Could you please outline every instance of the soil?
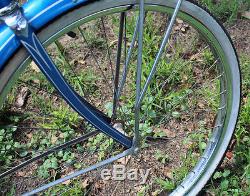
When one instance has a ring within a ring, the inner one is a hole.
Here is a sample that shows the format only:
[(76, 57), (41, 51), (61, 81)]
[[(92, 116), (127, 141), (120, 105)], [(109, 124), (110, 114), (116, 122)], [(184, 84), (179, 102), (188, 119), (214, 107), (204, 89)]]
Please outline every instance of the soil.
[(250, 20), (248, 19), (240, 19), (236, 21), (236, 23), (232, 26), (228, 27), (227, 29), (232, 39), (238, 53), (243, 53), (249, 55), (250, 55)]
[[(181, 164), (179, 159), (176, 154), (184, 154), (187, 147), (181, 147), (177, 139), (170, 141), (166, 148), (166, 146), (158, 144), (157, 148), (164, 152), (168, 153), (170, 161), (166, 164), (156, 164), (160, 161), (155, 160), (155, 148), (152, 146), (150, 150), (143, 152), (136, 158), (129, 160), (129, 164), (131, 164), (132, 168), (143, 167), (143, 169), (150, 168), (153, 174), (157, 176), (161, 176), (166, 179), (171, 179), (172, 177), (169, 171)], [(228, 27), (228, 30), (231, 36), (237, 50), (240, 53), (250, 54), (250, 20), (238, 20), (235, 25)], [(118, 191), (119, 193), (113, 194), (115, 190), (119, 189), (123, 182), (118, 184), (116, 181), (110, 182), (105, 182), (96, 178), (89, 178), (89, 182), (82, 186), (90, 186), (93, 192), (93, 195), (97, 194), (100, 195), (120, 195), (123, 193)], [(88, 51), (87, 56), (79, 58), (79, 60), (74, 63), (78, 66), (77, 69), (81, 70), (84, 66), (88, 66), (94, 63), (88, 56), (92, 51)], [(19, 184), (16, 191), (21, 192), (28, 187), (36, 186), (38, 182), (33, 180), (26, 180), (27, 182)], [(128, 185), (129, 188), (126, 189), (125, 194), (132, 195), (136, 195), (135, 193), (142, 189), (143, 185), (137, 183), (134, 188)], [(33, 165), (29, 168), (24, 170), (23, 173), (19, 173), (23, 178), (27, 174), (31, 173), (36, 170), (36, 166)], [(182, 127), (178, 126), (178, 121), (172, 121), (168, 124), (173, 128), (177, 130), (182, 130)], [(99, 61), (104, 61), (102, 52), (98, 51), (94, 51)], [(181, 139), (187, 135), (180, 131), (174, 137)], [(102, 100), (112, 99), (113, 98), (104, 93)], [(20, 180), (17, 174), (12, 181), (13, 183), (20, 182)], [(95, 103), (95, 106), (102, 105), (100, 102), (96, 103), (95, 100), (88, 100), (91, 102)], [(69, 40), (62, 40), (61, 39), (62, 43), (68, 44)], [(69, 168), (63, 175), (72, 172)], [(210, 121), (206, 123), (210, 126), (214, 123)], [(169, 127), (164, 127), (166, 131), (170, 129)], [(196, 116), (204, 116), (198, 113), (197, 112)], [(86, 50), (86, 48), (79, 48), (79, 50)], [(101, 75), (100, 71), (96, 71), (97, 74)], [(198, 103), (203, 106), (207, 103)], [(68, 54), (73, 56), (78, 55), (78, 54)], [(170, 152), (175, 148), (175, 153)], [(187, 114), (186, 118), (187, 120), (189, 116)], [(211, 115), (208, 111), (207, 115)], [(105, 85), (100, 87), (105, 88)], [(185, 115), (183, 118), (185, 122)], [(200, 110), (201, 113), (204, 110)], [(192, 124), (187, 126), (193, 126)], [(97, 159), (94, 156), (93, 159)], [(130, 183), (129, 181), (124, 183)], [(149, 184), (153, 182), (147, 182)], [(101, 81), (104, 83), (106, 81)]]

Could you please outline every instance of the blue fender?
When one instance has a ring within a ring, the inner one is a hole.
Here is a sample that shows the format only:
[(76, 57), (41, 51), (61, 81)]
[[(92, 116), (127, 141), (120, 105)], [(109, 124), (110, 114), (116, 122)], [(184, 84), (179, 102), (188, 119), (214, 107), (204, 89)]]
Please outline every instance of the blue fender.
[[(22, 6), (25, 16), (31, 26), (36, 30), (38, 30), (52, 20), (63, 13), (68, 11), (73, 8), (82, 4), (86, 4), (95, 0), (30, 0)], [(2, 23), (0, 26), (0, 72), (3, 68), (5, 63), (15, 52), (20, 46), (20, 42), (12, 31), (9, 27)]]

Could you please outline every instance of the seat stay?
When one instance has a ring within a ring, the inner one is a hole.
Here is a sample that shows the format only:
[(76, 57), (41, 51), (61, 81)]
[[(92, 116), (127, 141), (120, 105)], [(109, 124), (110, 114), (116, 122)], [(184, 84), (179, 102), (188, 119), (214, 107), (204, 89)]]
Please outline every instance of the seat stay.
[(107, 159), (90, 166), (81, 170), (77, 171), (62, 178), (56, 180), (38, 188), (24, 194), (22, 195), (25, 196), (31, 196), (48, 189), (59, 184), (67, 181), (71, 179), (87, 173), (88, 172), (101, 168), (118, 160), (129, 155), (131, 155), (134, 153), (134, 149), (133, 147), (131, 148), (126, 150), (121, 153), (118, 154)]
[(183, 0), (178, 0), (178, 1), (173, 14), (169, 23), (167, 27), (167, 29), (162, 42), (160, 48), (158, 52), (152, 68), (144, 86), (141, 92), (137, 102), (136, 103), (137, 106), (135, 107), (140, 107), (141, 103), (142, 102), (146, 92), (156, 72), (157, 68), (157, 66), (160, 60), (165, 49), (169, 39), (175, 22)]
[(42, 45), (35, 33), (33, 29), (28, 23), (19, 9), (10, 15), (0, 18), (13, 30), (23, 46), (25, 47), (38, 67), (51, 83), (58, 91), (66, 102), (80, 115), (84, 118), (98, 130), (109, 136), (119, 143), (123, 145), (124, 147), (129, 148), (132, 146), (132, 141), (126, 136), (117, 130), (113, 128), (106, 118), (102, 112), (98, 110), (84, 99), (80, 97), (78, 93), (74, 90), (72, 88), (65, 79), (50, 57), (47, 52)]
[(29, 52), (33, 59), (40, 69), (52, 84), (59, 92), (71, 107), (83, 117), (98, 130), (104, 133), (112, 138), (121, 144), (128, 148), (131, 147), (131, 143), (130, 139), (115, 129), (106, 121), (102, 117), (102, 116), (91, 107), (87, 101), (82, 98), (80, 99), (78, 94), (72, 89), (56, 66), (50, 58), (33, 31), (29, 29), (29, 37), (19, 36), (18, 37), (24, 46)]

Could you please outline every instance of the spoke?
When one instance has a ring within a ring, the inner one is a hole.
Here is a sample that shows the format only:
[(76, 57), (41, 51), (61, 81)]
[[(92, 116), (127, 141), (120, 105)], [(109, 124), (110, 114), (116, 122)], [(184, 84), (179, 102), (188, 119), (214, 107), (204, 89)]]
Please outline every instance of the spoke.
[(139, 131), (140, 115), (140, 104), (138, 104), (139, 102), (141, 90), (141, 81), (142, 67), (142, 63), (143, 43), (144, 25), (144, 18), (145, 14), (144, 5), (144, 0), (140, 0), (139, 20), (139, 24), (138, 43), (138, 56), (137, 60), (136, 79), (136, 91), (135, 110), (135, 127), (134, 142), (134, 146), (137, 147), (139, 146), (140, 135)]
[(104, 21), (104, 19), (105, 18), (101, 17), (101, 21), (102, 27), (104, 34), (106, 45), (108, 55), (109, 63), (112, 75), (112, 80), (114, 83), (114, 73), (111, 57), (111, 53), (108, 41), (108, 38), (106, 33), (106, 29)]
[[(171, 74), (170, 73), (168, 78), (164, 80), (159, 87), (155, 87), (154, 89), (150, 90), (150, 93), (148, 90), (147, 94), (151, 93), (157, 90), (157, 88), (161, 88), (162, 89), (166, 86), (170, 79), (171, 80), (174, 76), (174, 74), (178, 72), (178, 71), (182, 69), (181, 68), (185, 67), (186, 64), (183, 63), (183, 65), (178, 67), (178, 69), (175, 69)], [(166, 52), (170, 51), (170, 48), (174, 50), (174, 55), (176, 52), (175, 48), (170, 44), (172, 43), (169, 43), (169, 47)], [(175, 33), (173, 37), (174, 42), (173, 44), (177, 42), (177, 39), (178, 33)], [(187, 48), (194, 48), (192, 47), (195, 41), (196, 41), (195, 37), (189, 45), (191, 45)], [(185, 53), (178, 59), (177, 63), (181, 62), (180, 58), (181, 59), (183, 59), (185, 55)], [(199, 52), (198, 54), (200, 54), (207, 48), (209, 47), (207, 46), (200, 51)], [(168, 59), (168, 62), (172, 62), (174, 60), (174, 56), (173, 55), (169, 61)], [(146, 115), (145, 113), (142, 117), (142, 119), (144, 119)], [(155, 97), (153, 97), (153, 101), (152, 101), (153, 103), (156, 98), (157, 97)], [(171, 17), (166, 17), (169, 19), (166, 21), (169, 21)], [(181, 29), (184, 25), (184, 23), (183, 23), (180, 28)]]
[[(107, 115), (103, 113), (103, 112), (99, 110), (94, 106), (88, 102), (79, 95), (78, 94), (80, 101), (81, 99), (83, 103), (84, 103), (94, 111), (103, 119), (107, 122), (109, 122), (112, 120), (108, 117), (107, 116)], [(61, 96), (56, 94), (52, 94), (46, 91), (47, 93), (56, 97), (60, 99), (62, 99), (62, 97)], [(33, 87), (37, 90), (41, 89), (40, 88), (33, 86), (31, 87)], [(44, 115), (48, 115), (49, 116), (48, 114), (44, 114)], [(58, 119), (58, 117), (55, 118)], [(42, 115), (41, 113), (40, 116)], [(36, 115), (37, 117), (37, 114)]]
[(106, 84), (111, 91), (112, 91), (112, 87), (110, 86), (107, 78), (100, 65), (97, 59), (96, 55), (95, 55), (93, 50), (85, 36), (83, 31), (79, 26), (78, 29), (83, 39), (83, 40), (87, 45), (93, 58), (94, 58), (95, 63), (100, 72), (101, 72), (102, 76), (104, 79), (106, 83)]
[[(86, 129), (86, 133), (80, 137), (66, 142), (63, 144), (54, 147), (52, 146), (45, 152), (45, 150), (38, 150), (32, 151), (32, 154), (23, 158), (18, 161), (20, 162), (21, 160), (21, 165), (27, 161), (30, 161), (29, 159), (32, 161), (29, 163), (26, 164), (29, 165), (34, 162), (39, 160), (44, 157), (48, 157), (49, 154), (55, 153), (61, 150), (69, 150), (69, 146), (72, 146), (81, 142), (84, 142), (89, 139), (88, 138), (92, 137), (98, 134), (100, 132), (94, 130), (92, 131)], [(61, 169), (56, 169), (57, 173), (61, 173), (62, 169), (66, 167), (70, 165), (69, 164), (65, 164), (60, 167)], [(37, 178), (41, 179), (37, 176), (33, 176), (35, 175), (31, 176), (28, 177), (26, 175), (25, 178)], [(37, 160), (32, 160), (33, 159), (32, 156), (39, 156)], [(47, 181), (49, 181), (49, 179), (44, 179), (46, 180), (42, 183), (44, 184)], [(23, 166), (23, 167), (16, 169), (19, 170), (27, 166)], [(51, 153), (47, 154), (44, 153), (47, 153), (47, 151), (51, 151)], [(13, 173), (14, 171), (10, 172)], [(41, 157), (41, 155), (43, 155), (43, 156)], [(15, 167), (14, 165), (13, 169)], [(94, 133), (97, 132), (96, 134)], [(18, 164), (17, 167), (19, 166)], [(38, 162), (37, 164), (39, 164)], [(72, 164), (71, 162), (70, 164)], [(88, 136), (89, 134), (89, 137)], [(56, 149), (57, 148), (59, 149)]]
[(130, 47), (128, 51), (128, 54), (126, 58), (124, 67), (122, 76), (119, 87), (118, 92), (118, 98), (119, 98), (121, 94), (125, 84), (128, 72), (129, 64), (132, 56), (132, 52), (134, 48), (136, 40), (138, 34), (139, 24), (139, 19), (138, 17), (137, 21), (133, 36), (132, 41), (130, 45)]
[(123, 50), (124, 54), (124, 65), (127, 60), (127, 14), (126, 12), (124, 23), (125, 23), (124, 26), (124, 34), (123, 38), (124, 44), (124, 52)]
[[(0, 128), (9, 128), (24, 129), (28, 129), (37, 130), (52, 131), (60, 131), (61, 129), (52, 128), (48, 128), (36, 127), (32, 127), (18, 126), (10, 126), (12, 125), (2, 126), (0, 124)], [(68, 130), (64, 130), (62, 131), (66, 131)]]
[[(85, 94), (83, 89), (82, 88), (82, 82), (81, 84), (80, 80), (75, 71), (70, 64), (64, 53), (65, 53), (65, 50), (61, 43), (57, 40), (54, 42), (56, 46), (60, 56), (61, 56), (66, 63), (67, 67), (70, 69), (73, 74), (73, 75), (77, 80), (79, 84), (79, 90), (80, 92)], [(83, 94), (82, 95), (83, 97)]]
[[(86, 166), (85, 163), (86, 165), (86, 159), (89, 159), (88, 155), (89, 156), (93, 155), (93, 153), (104, 152), (106, 152), (102, 149), (99, 149), (99, 146), (98, 149), (93, 152), (89, 152), (85, 151), (85, 152), (81, 154), (81, 157), (77, 158), (78, 159), (71, 162), (72, 163), (67, 163), (63, 164), (58, 168), (54, 171), (58, 174), (64, 173), (65, 175), (65, 171), (67, 174), (67, 168), (71, 166), (72, 165), (77, 162), (80, 163), (84, 164), (84, 167), (88, 167), (91, 165)], [(114, 145), (112, 145), (111, 150), (110, 148), (107, 152), (107, 154), (106, 158), (108, 158), (114, 154), (110, 154), (110, 153), (115, 151), (114, 147), (116, 146)], [(32, 177), (28, 177), (31, 178), (36, 178), (36, 176), (30, 176)], [(49, 179), (46, 179), (46, 181), (49, 181)], [(101, 134), (103, 133), (97, 132)], [(41, 183), (43, 184), (46, 182)], [(38, 175), (37, 178), (39, 178)], [(110, 138), (109, 140), (111, 140)]]
[[(198, 88), (194, 90), (197, 91), (204, 88), (208, 85), (212, 83), (212, 81), (213, 81), (222, 77), (223, 75), (224, 77), (224, 73), (222, 74), (221, 74), (215, 78), (205, 83), (201, 86)], [(187, 97), (192, 93), (194, 92), (192, 91), (190, 91), (190, 92), (186, 94), (187, 95), (181, 97), (181, 99), (179, 99), (179, 101), (174, 104), (170, 104), (171, 107), (173, 107), (172, 110), (176, 109), (177, 106)], [(170, 116), (171, 115), (167, 115), (164, 117), (163, 118), (160, 123), (161, 123), (167, 119), (168, 120)], [(196, 83), (189, 89), (194, 89), (196, 87), (197, 81)], [(224, 105), (223, 107), (220, 109), (224, 109)]]
[[(124, 45), (125, 45), (124, 50), (124, 55), (125, 59), (122, 73), (122, 77), (119, 84), (117, 95), (117, 100), (119, 100), (121, 95), (124, 88), (128, 73), (129, 65), (132, 56), (132, 52), (134, 48), (137, 36), (138, 36), (139, 22), (139, 16), (136, 23), (136, 28), (135, 28), (131, 44), (127, 55), (127, 44), (126, 27), (126, 16), (125, 18), (125, 28)], [(120, 106), (119, 102), (118, 105), (120, 109), (121, 109), (124, 114), (124, 108)], [(128, 119), (122, 119), (125, 121), (130, 120)]]
[[(174, 77), (174, 74), (179, 71), (184, 67), (184, 63), (183, 66), (181, 66), (170, 74), (170, 75), (161, 85), (161, 87), (155, 87), (154, 89), (147, 93), (151, 93), (153, 92), (158, 88), (164, 88), (164, 87), (171, 78), (172, 77)], [(205, 71), (201, 71), (204, 72), (202, 73), (210, 71), (211, 69), (217, 65), (218, 61), (218, 59), (216, 59), (212, 65), (204, 70)], [(195, 90), (203, 89), (201, 88), (203, 88), (210, 84), (210, 82), (214, 81), (214, 80), (218, 79), (222, 76), (224, 75), (222, 74), (220, 75), (214, 79), (207, 83), (206, 81), (206, 86), (204, 83), (201, 87)], [(199, 51), (198, 55), (202, 53), (204, 50), (208, 48), (208, 46), (204, 47), (203, 49)], [(196, 87), (197, 83), (197, 82), (190, 88), (194, 89)], [(222, 94), (226, 93), (226, 90), (224, 90), (224, 91), (217, 95), (222, 95)], [(144, 119), (145, 121), (146, 115), (147, 114), (144, 114), (142, 119)], [(153, 101), (156, 99), (154, 96)], [(184, 55), (180, 58), (182, 59), (184, 56)], [(174, 107), (178, 105), (176, 104), (175, 104)], [(189, 48), (191, 48), (190, 46)], [(197, 78), (196, 76), (195, 78)], [(168, 96), (167, 94), (166, 96)]]
[(140, 92), (140, 97), (138, 101), (137, 105), (141, 105), (140, 104), (142, 101), (149, 85), (156, 71), (157, 67), (158, 64), (161, 58), (163, 52), (164, 52), (166, 45), (168, 42), (173, 27), (179, 10), (182, 2), (184, 0), (178, 0), (178, 2), (172, 17), (171, 18), (170, 22), (167, 29), (166, 33), (162, 42), (161, 46), (154, 63), (151, 71), (144, 87), (141, 93)]
[[(183, 63), (182, 66), (179, 66), (178, 69), (176, 69), (171, 73), (167, 79), (163, 81), (161, 85), (158, 87), (156, 87), (149, 92), (147, 92), (151, 94), (157, 90), (157, 88), (159, 88), (163, 89), (167, 84), (175, 75), (179, 71), (186, 66), (188, 62), (187, 63)], [(208, 71), (213, 67), (215, 66), (217, 61), (215, 61), (215, 63), (208, 69), (202, 72), (204, 73)], [(206, 46), (206, 47), (199, 51), (199, 53), (197, 53), (198, 55), (202, 53), (204, 50), (208, 48), (208, 46)], [(181, 62), (181, 60), (184, 56), (183, 54), (182, 57), (178, 59), (177, 63)], [(153, 102), (154, 102), (156, 98), (157, 97), (153, 97), (152, 103)], [(146, 117), (145, 116), (144, 114), (142, 119)], [(175, 57), (172, 57), (171, 61), (173, 61), (173, 58)], [(170, 93), (166, 95), (166, 96), (170, 95)], [(198, 77), (193, 78), (195, 79)], [(195, 85), (197, 84), (196, 82)], [(192, 43), (193, 45), (193, 42)], [(191, 49), (191, 46), (190, 47)]]
[(118, 44), (116, 64), (115, 74), (114, 85), (114, 89), (113, 106), (113, 111), (112, 118), (115, 119), (116, 117), (116, 112), (118, 101), (118, 90), (120, 71), (121, 58), (122, 52), (122, 45), (124, 29), (124, 25), (126, 13), (124, 12), (122, 12), (120, 16), (120, 24), (119, 31)]
[[(61, 118), (54, 115), (50, 113), (38, 113), (34, 111), (30, 111), (26, 113), (28, 116), (32, 116), (32, 122), (35, 124), (40, 122), (39, 119), (43, 120), (41, 121), (43, 122), (47, 120), (47, 121), (50, 120), (62, 120), (62, 119), (68, 122), (71, 120), (68, 118)], [(84, 119), (82, 118), (78, 117), (80, 118), (78, 119)], [(35, 118), (37, 119), (39, 120), (35, 120)]]
[(25, 167), (30, 164), (40, 159), (53, 153), (58, 152), (58, 151), (68, 147), (69, 146), (88, 140), (89, 138), (94, 136), (98, 133), (100, 132), (96, 131), (93, 131), (78, 138), (65, 143), (62, 145), (52, 148), (44, 153), (41, 154), (36, 156), (36, 157), (30, 159), (15, 167), (1, 174), (0, 173), (0, 178), (2, 178), (20, 169)]
[(51, 93), (46, 90), (35, 85), (33, 85), (27, 82), (22, 80), (18, 80), (19, 83), (22, 83), (27, 85), (31, 87), (32, 88), (36, 89), (36, 90), (44, 92), (50, 95), (54, 96), (58, 98), (62, 98), (60, 94), (55, 93)]
[(59, 41), (60, 40), (57, 40), (54, 42), (59, 53), (59, 54), (63, 59), (66, 63), (66, 64), (71, 70), (70, 61), (69, 63), (68, 58), (65, 57), (65, 49)]
[[(47, 94), (55, 97), (61, 99), (64, 103), (64, 101), (61, 96), (60, 94), (55, 93), (51, 93), (46, 90), (45, 90), (42, 88), (38, 87), (35, 85), (33, 85), (25, 81), (19, 80), (17, 81), (20, 83), (22, 83), (29, 86), (38, 92), (41, 91), (47, 93)], [(59, 118), (52, 115), (51, 116), (51, 112), (50, 114), (43, 113), (39, 113), (30, 111), (26, 114), (32, 115), (34, 117), (43, 117), (43, 119), (46, 115), (46, 119), (48, 117), (54, 119), (59, 119)], [(36, 129), (35, 127), (34, 129)]]
[[(177, 72), (178, 74), (178, 70), (179, 71), (186, 66), (188, 62), (186, 63), (183, 63), (181, 67), (180, 65), (177, 70), (176, 68), (163, 83), (162, 82), (161, 88), (164, 88), (169, 81), (174, 77)], [(178, 59), (177, 63), (181, 62), (181, 60), (184, 56), (183, 54), (182, 57)], [(206, 47), (197, 54), (200, 54), (208, 47)], [(152, 90), (155, 91), (157, 87), (154, 89)]]
[(65, 177), (60, 179), (56, 180), (55, 181), (45, 185), (32, 191), (28, 193), (25, 193), (24, 196), (33, 195), (54, 186), (71, 179), (77, 177), (86, 173), (94, 170), (109, 164), (115, 161), (132, 153), (133, 152), (130, 148), (122, 153), (110, 158), (93, 165), (89, 167), (76, 172)]
[[(148, 145), (144, 147), (142, 147), (142, 150), (146, 148), (151, 148), (149, 147), (157, 146), (161, 144), (175, 142), (177, 140), (181, 139), (186, 138), (194, 134), (207, 134), (208, 132), (208, 130), (203, 130), (195, 131), (194, 129), (194, 132), (188, 132), (182, 133), (174, 137), (168, 138), (170, 137), (156, 137), (148, 136), (145, 138), (146, 142)], [(217, 125), (207, 129), (213, 130), (211, 129), (217, 128), (223, 126), (221, 125)], [(192, 141), (196, 141), (198, 140), (192, 139)], [(174, 130), (175, 132), (177, 131), (175, 130)]]

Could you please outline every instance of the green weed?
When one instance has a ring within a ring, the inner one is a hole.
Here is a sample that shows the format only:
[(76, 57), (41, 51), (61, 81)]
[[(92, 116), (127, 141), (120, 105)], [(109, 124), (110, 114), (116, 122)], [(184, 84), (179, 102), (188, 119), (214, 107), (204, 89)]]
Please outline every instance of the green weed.
[(239, 12), (240, 12), (243, 10), (247, 10), (250, 6), (250, 2), (247, 0), (221, 0), (217, 1), (211, 0), (200, 0), (201, 4), (202, 4), (210, 10), (220, 21), (229, 23), (233, 23), (238, 17)]
[(49, 196), (56, 196), (58, 195), (67, 196), (71, 195), (78, 196), (86, 195), (87, 191), (85, 185), (81, 185), (83, 184), (78, 181), (80, 180), (75, 180), (69, 184), (65, 185), (62, 184), (55, 187), (51, 189), (50, 189), (44, 193), (44, 195)]
[(249, 75), (250, 71), (250, 60), (247, 55), (241, 54), (241, 65), (243, 77), (243, 96), (241, 112), (239, 118), (238, 125), (235, 134), (236, 141), (236, 145), (233, 152), (233, 156), (231, 161), (231, 165), (228, 165), (215, 173), (212, 180), (207, 187), (208, 190), (216, 194), (227, 195), (249, 195), (250, 191), (249, 186), (250, 188), (250, 148), (249, 150), (250, 142), (249, 132), (250, 128), (250, 93), (249, 89), (250, 85)]
[(168, 155), (159, 150), (158, 149), (155, 153), (155, 156), (158, 161), (164, 164), (165, 164), (170, 161), (170, 159)]
[(160, 185), (160, 186), (163, 190), (170, 191), (174, 189), (175, 188), (175, 184), (171, 181), (167, 179), (165, 180), (160, 179), (156, 179), (156, 183)]

